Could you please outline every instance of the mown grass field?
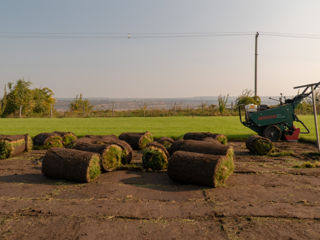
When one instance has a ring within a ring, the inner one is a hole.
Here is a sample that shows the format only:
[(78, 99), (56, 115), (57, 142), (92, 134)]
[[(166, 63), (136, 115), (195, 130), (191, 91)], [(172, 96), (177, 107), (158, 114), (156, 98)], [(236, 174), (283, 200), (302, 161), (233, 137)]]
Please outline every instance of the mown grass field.
[[(208, 131), (220, 133), (227, 135), (231, 139), (244, 139), (255, 133), (244, 126), (239, 122), (239, 118), (235, 116), (227, 116), (225, 117), (151, 117), (141, 118), (137, 117), (127, 118), (44, 118), (4, 119), (0, 119), (0, 134), (20, 134), (29, 133), (32, 137), (41, 132), (48, 132), (56, 130), (61, 131), (71, 131), (80, 136), (88, 134), (114, 134), (118, 135), (123, 132), (134, 131), (143, 131), (150, 130), (156, 137), (165, 136), (177, 137), (182, 135), (187, 132), (194, 131)], [(311, 133), (307, 135), (301, 135), (301, 138), (309, 140), (315, 140), (315, 129), (312, 115), (300, 116), (300, 117), (310, 129)]]

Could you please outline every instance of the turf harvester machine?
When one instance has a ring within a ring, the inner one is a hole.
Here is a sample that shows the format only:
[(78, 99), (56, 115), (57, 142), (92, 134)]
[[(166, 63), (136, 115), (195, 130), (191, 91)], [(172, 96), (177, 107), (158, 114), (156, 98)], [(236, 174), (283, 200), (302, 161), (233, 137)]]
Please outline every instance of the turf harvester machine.
[[(303, 92), (290, 99), (285, 99), (284, 104), (281, 96), (279, 100), (280, 104), (274, 107), (270, 107), (266, 105), (260, 105), (258, 106), (253, 104), (245, 105), (241, 105), (239, 108), (239, 112), (240, 122), (245, 126), (251, 129), (256, 132), (261, 136), (268, 138), (273, 141), (277, 141), (281, 139), (289, 141), (297, 141), (299, 137), (299, 134), (306, 134), (310, 133), (310, 132), (306, 125), (299, 119), (295, 113), (295, 109), (302, 100), (307, 97), (314, 92), (315, 89), (319, 87), (320, 82), (312, 84), (295, 87), (294, 89), (300, 88), (304, 88)], [(296, 128), (293, 123), (298, 122), (302, 124), (306, 131), (304, 132), (300, 132), (300, 128)], [(245, 113), (245, 121), (242, 120), (242, 109)]]

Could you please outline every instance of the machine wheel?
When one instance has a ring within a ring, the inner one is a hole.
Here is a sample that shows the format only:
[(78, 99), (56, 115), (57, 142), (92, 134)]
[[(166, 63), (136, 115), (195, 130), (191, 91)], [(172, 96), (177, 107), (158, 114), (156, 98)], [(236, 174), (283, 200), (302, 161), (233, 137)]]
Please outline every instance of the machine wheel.
[(265, 128), (263, 132), (263, 136), (269, 139), (274, 142), (279, 141), (282, 135), (282, 131), (281, 130), (278, 126), (274, 125), (270, 125)]

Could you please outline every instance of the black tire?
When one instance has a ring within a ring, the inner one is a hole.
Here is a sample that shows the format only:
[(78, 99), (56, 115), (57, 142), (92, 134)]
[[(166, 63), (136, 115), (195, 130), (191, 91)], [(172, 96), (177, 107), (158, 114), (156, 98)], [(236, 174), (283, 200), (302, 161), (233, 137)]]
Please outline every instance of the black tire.
[(263, 136), (269, 139), (274, 142), (279, 141), (282, 135), (282, 132), (280, 128), (276, 125), (270, 125), (265, 128), (263, 132)]

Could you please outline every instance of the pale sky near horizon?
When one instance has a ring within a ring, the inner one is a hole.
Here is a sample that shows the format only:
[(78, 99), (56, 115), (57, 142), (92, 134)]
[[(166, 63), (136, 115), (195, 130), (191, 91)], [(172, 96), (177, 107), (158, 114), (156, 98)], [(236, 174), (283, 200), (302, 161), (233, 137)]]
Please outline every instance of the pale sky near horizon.
[[(237, 96), (245, 89), (254, 89), (254, 35), (246, 36), (201, 37), (187, 38), (118, 38), (114, 39), (104, 38), (85, 39), (81, 38), (0, 38), (0, 96), (2, 96), (4, 83), (22, 78), (31, 81), (34, 87), (50, 87), (58, 97), (72, 97), (81, 92), (86, 97), (133, 97), (146, 98), (155, 97), (159, 98), (227, 95)], [(283, 92), (285, 96), (294, 94), (293, 86), (320, 81), (320, 0), (182, 0), (89, 0), (0, 0), (0, 33), (47, 33), (129, 33), (133, 36), (137, 33), (196, 33), (219, 32), (268, 32), (309, 34), (318, 35), (316, 39), (274, 37), (262, 34), (259, 38), (258, 83), (258, 94), (262, 96), (273, 96)]]

